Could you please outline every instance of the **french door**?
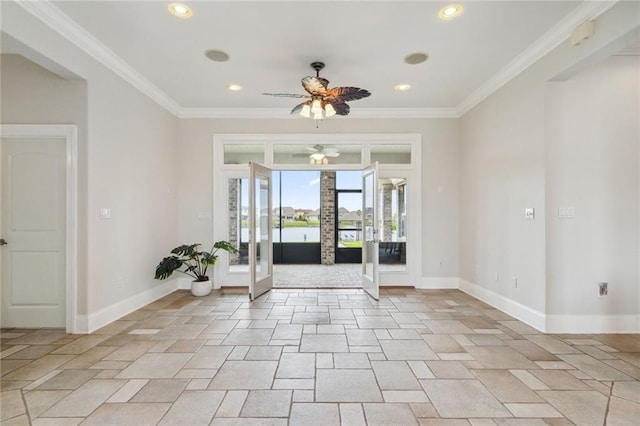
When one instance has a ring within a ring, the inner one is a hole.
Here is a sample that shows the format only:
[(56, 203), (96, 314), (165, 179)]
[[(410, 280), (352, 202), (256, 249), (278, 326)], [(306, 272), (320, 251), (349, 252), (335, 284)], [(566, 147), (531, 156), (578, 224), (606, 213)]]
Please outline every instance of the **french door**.
[(375, 163), (363, 170), (362, 194), (363, 204), (363, 229), (362, 236), (363, 240), (362, 249), (362, 288), (377, 301), (379, 298), (379, 231), (378, 227), (379, 221), (378, 192), (379, 194), (378, 173), (378, 165)]
[(249, 291), (250, 301), (255, 299), (273, 288), (273, 265), (272, 242), (272, 171), (264, 166), (251, 162), (250, 167), (249, 204), (249, 262), (250, 276)]

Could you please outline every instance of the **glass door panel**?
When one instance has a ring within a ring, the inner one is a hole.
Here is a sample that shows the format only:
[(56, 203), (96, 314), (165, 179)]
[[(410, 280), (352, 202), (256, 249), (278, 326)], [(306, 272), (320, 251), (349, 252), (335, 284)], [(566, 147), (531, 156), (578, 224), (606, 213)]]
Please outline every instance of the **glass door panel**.
[(250, 183), (250, 207), (249, 211), (250, 227), (250, 268), (251, 276), (249, 288), (250, 299), (253, 300), (273, 288), (272, 259), (272, 230), (271, 185), (271, 170), (256, 163), (250, 163), (251, 174)]
[(378, 194), (377, 163), (375, 163), (363, 171), (363, 185), (362, 189), (363, 205), (362, 213), (363, 217), (363, 253), (362, 258), (363, 270), (362, 281), (364, 290), (375, 299), (379, 300), (379, 274), (378, 270), (379, 256), (379, 239), (377, 226), (379, 221), (378, 202)]

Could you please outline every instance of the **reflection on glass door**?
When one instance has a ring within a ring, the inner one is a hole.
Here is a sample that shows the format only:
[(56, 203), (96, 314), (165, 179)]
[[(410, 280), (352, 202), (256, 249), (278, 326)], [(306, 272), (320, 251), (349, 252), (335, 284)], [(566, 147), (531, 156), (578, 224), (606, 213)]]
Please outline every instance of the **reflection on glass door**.
[(250, 270), (251, 276), (249, 288), (250, 299), (253, 300), (273, 288), (272, 265), (272, 232), (271, 185), (271, 170), (263, 166), (250, 162), (251, 175), (250, 182), (250, 194), (249, 198), (250, 204), (249, 213), (250, 235)]

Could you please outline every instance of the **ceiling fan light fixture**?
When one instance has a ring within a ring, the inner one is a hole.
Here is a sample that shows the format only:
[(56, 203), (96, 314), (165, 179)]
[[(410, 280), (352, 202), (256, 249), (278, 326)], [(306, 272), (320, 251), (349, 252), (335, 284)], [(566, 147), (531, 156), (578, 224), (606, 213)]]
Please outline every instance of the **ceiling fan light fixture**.
[(319, 99), (314, 99), (311, 106), (311, 112), (315, 114), (313, 115), (322, 114), (322, 110), (323, 111), (321, 103)]
[(311, 116), (311, 108), (309, 104), (307, 102), (302, 108), (299, 114), (303, 117), (308, 118), (312, 117)]
[(325, 155), (322, 153), (314, 153), (310, 155), (310, 158), (317, 161), (320, 161), (325, 158)]
[(325, 116), (328, 118), (333, 116), (336, 115), (336, 111), (332, 104), (328, 103), (326, 103), (325, 108)]
[(304, 117), (319, 120), (337, 115), (345, 116), (349, 114), (350, 108), (346, 102), (366, 98), (372, 94), (367, 90), (351, 86), (328, 88), (329, 81), (325, 78), (320, 77), (319, 72), (326, 66), (321, 62), (314, 62), (310, 65), (316, 72), (316, 76), (307, 76), (302, 79), (302, 85), (306, 92), (305, 95), (285, 93), (263, 93), (263, 95), (282, 97), (301, 98), (306, 100), (297, 105), (291, 110), (291, 114), (298, 114)]

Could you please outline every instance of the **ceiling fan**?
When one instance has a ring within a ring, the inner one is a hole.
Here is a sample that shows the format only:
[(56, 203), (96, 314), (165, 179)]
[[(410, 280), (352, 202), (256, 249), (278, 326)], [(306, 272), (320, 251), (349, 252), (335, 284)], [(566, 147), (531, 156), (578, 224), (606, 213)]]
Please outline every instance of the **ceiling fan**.
[(328, 164), (328, 158), (332, 158), (339, 157), (340, 154), (337, 148), (328, 147), (318, 144), (312, 147), (305, 147), (306, 153), (295, 153), (291, 156), (298, 157), (308, 157), (311, 164)]
[(341, 115), (345, 116), (349, 114), (351, 107), (345, 102), (365, 98), (372, 94), (367, 90), (356, 87), (340, 87), (328, 88), (329, 81), (319, 76), (319, 72), (326, 66), (323, 62), (314, 62), (309, 65), (316, 71), (316, 76), (307, 76), (302, 79), (302, 85), (309, 94), (263, 93), (263, 95), (282, 97), (302, 98), (307, 100), (292, 109), (291, 114), (299, 114), (307, 118), (311, 118), (318, 120), (336, 115)]

